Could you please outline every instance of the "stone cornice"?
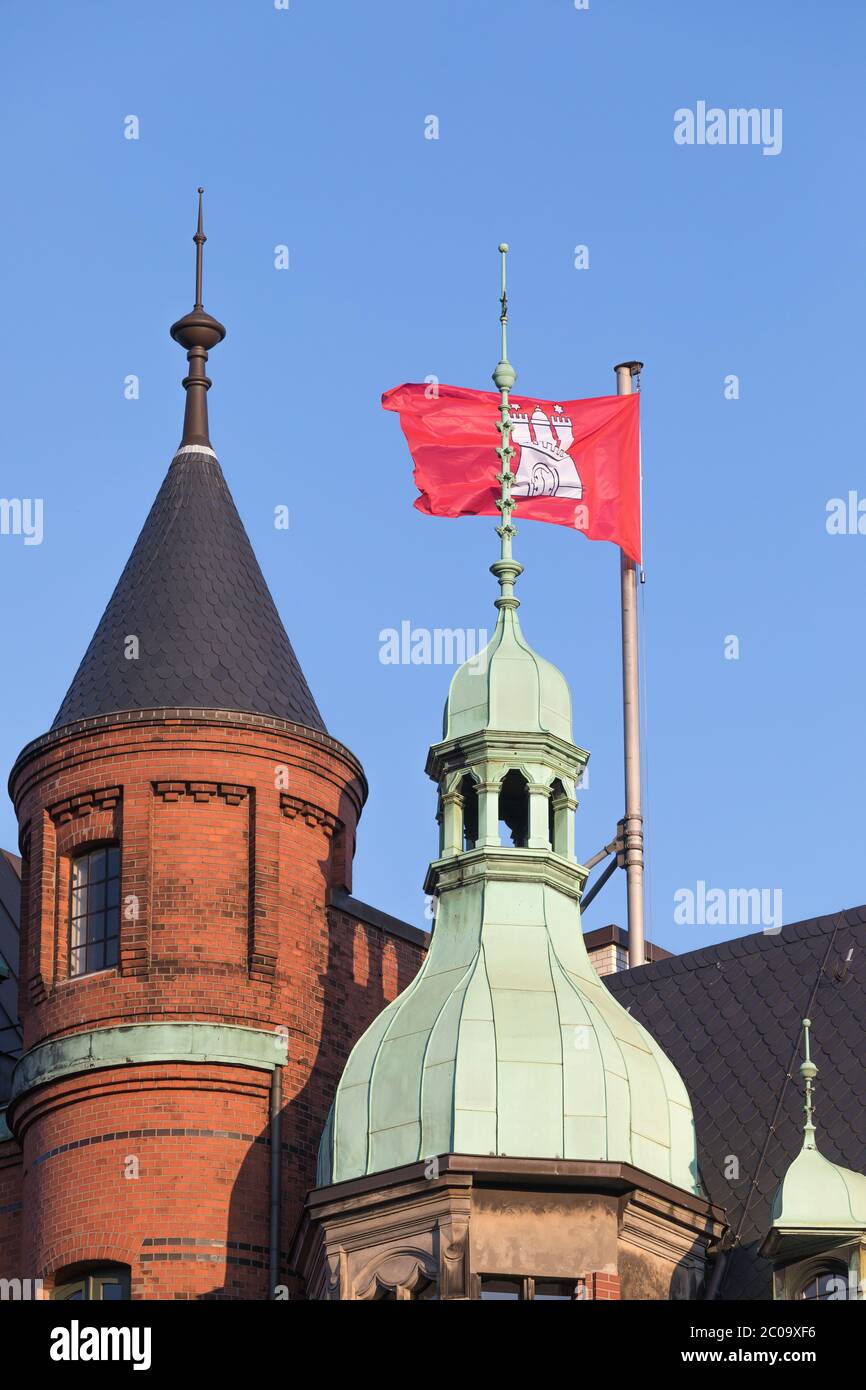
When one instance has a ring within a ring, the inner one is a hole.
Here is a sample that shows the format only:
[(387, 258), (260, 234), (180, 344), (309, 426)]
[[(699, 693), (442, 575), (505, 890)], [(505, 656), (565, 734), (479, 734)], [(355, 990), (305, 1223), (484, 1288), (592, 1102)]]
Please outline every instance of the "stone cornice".
[(487, 762), (508, 764), (517, 762), (542, 763), (574, 781), (591, 756), (588, 751), (552, 733), (526, 732), (504, 732), (493, 730), (483, 730), (431, 745), (428, 755), (425, 771), (435, 781), (439, 782), (444, 774), (472, 764)]
[(482, 879), (544, 883), (579, 901), (589, 873), (583, 866), (568, 860), (550, 850), (520, 849), (501, 846), (478, 848), (431, 862), (423, 885), (426, 894), (441, 893)]
[(699, 1216), (721, 1228), (725, 1223), (724, 1210), (705, 1198), (686, 1191), (630, 1164), (612, 1161), (515, 1158), (503, 1156), (445, 1154), (437, 1157), (315, 1189), (307, 1197), (311, 1212), (352, 1199), (376, 1202), (392, 1190), (398, 1199), (402, 1197), (401, 1187), (413, 1190), (412, 1184), (430, 1184), (428, 1173), (434, 1161), (439, 1178), (460, 1185), (499, 1188), (545, 1187), (581, 1191), (601, 1191), (624, 1196), (637, 1191)]
[(181, 708), (156, 708), (117, 712), (74, 722), (49, 731), (26, 745), (19, 754), (9, 775), (8, 788), (11, 799), (16, 801), (16, 783), (24, 766), (41, 753), (91, 734), (115, 729), (173, 725), (180, 727), (221, 727), (273, 733), (320, 747), (345, 762), (358, 779), (361, 806), (366, 799), (368, 788), (362, 765), (355, 755), (344, 745), (327, 734), (283, 719), (233, 710)]
[(32, 1088), (79, 1073), (127, 1065), (162, 1064), (169, 1062), (234, 1065), (270, 1071), (286, 1062), (286, 1038), (280, 1031), (194, 1021), (152, 1022), (93, 1029), (68, 1035), (38, 1044), (22, 1055), (13, 1070), (10, 1106)]

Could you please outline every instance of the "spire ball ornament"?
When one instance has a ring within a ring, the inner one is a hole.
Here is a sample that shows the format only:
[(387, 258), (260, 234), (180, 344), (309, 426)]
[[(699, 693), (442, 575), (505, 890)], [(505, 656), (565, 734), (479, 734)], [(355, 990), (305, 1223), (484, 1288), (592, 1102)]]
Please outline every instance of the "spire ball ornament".
[(225, 327), (202, 308), (203, 246), (207, 239), (203, 231), (202, 195), (205, 189), (198, 187), (199, 196), (197, 228), (193, 238), (196, 248), (196, 271), (195, 300), (193, 310), (171, 325), (170, 334), (187, 352), (190, 369), (182, 384), (187, 394), (181, 447), (201, 446), (210, 449), (206, 394), (212, 383), (205, 371), (208, 354), (226, 335)]

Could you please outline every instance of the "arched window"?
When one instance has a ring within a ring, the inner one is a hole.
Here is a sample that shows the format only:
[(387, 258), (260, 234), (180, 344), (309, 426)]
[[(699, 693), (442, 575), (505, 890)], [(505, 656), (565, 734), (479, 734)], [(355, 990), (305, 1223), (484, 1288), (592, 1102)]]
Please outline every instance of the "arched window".
[(62, 1301), (107, 1301), (128, 1300), (130, 1296), (130, 1270), (128, 1266), (119, 1264), (97, 1265), (78, 1264), (60, 1272), (51, 1295), (52, 1299)]
[(810, 1301), (842, 1301), (848, 1299), (848, 1270), (846, 1265), (840, 1262), (833, 1262), (811, 1274), (807, 1283), (802, 1286), (798, 1298)]
[(512, 846), (518, 848), (525, 848), (528, 842), (529, 824), (529, 798), (527, 781), (519, 770), (511, 770), (506, 774), (500, 786), (498, 819), (500, 839), (503, 844), (507, 844), (509, 839)]
[(462, 847), (464, 851), (474, 849), (478, 839), (478, 798), (475, 780), (467, 773), (462, 779), (459, 788), (462, 804)]
[(118, 845), (105, 845), (79, 854), (73, 859), (70, 880), (70, 976), (77, 977), (116, 966), (118, 960), (120, 883), (120, 849)]

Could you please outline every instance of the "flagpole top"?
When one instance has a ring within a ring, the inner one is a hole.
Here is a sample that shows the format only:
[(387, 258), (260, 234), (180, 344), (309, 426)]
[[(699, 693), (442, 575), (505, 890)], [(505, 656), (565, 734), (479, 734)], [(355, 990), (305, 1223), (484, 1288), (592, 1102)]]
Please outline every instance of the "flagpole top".
[(641, 361), (634, 360), (618, 363), (613, 369), (616, 375), (617, 383), (617, 394), (621, 396), (634, 394), (635, 384), (638, 391), (640, 390), (640, 374), (644, 365)]
[(510, 249), (507, 242), (500, 242), (498, 249), (502, 257), (501, 264), (501, 291), (500, 295), (501, 353), (500, 359), (492, 375), (493, 382), (499, 390), (507, 393), (516, 382), (517, 374), (508, 359), (507, 352), (507, 329), (508, 307), (506, 283), (506, 255)]

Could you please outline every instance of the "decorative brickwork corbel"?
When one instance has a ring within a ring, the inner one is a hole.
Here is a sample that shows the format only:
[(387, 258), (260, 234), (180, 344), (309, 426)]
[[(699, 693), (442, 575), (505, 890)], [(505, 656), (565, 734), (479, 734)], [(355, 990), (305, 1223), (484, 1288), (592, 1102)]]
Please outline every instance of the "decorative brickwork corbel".
[(153, 782), (154, 794), (166, 802), (176, 802), (188, 796), (195, 802), (208, 802), (217, 796), (230, 805), (239, 805), (248, 795), (248, 788), (234, 784), (192, 781)]
[(75, 819), (88, 815), (94, 811), (109, 811), (116, 807), (122, 795), (122, 789), (118, 786), (92, 790), (67, 798), (48, 807), (48, 812), (55, 824), (64, 824)]
[(319, 826), (329, 839), (343, 829), (343, 824), (337, 817), (310, 802), (286, 793), (280, 793), (280, 806), (282, 814), (288, 819), (292, 820), (300, 816), (310, 827)]

